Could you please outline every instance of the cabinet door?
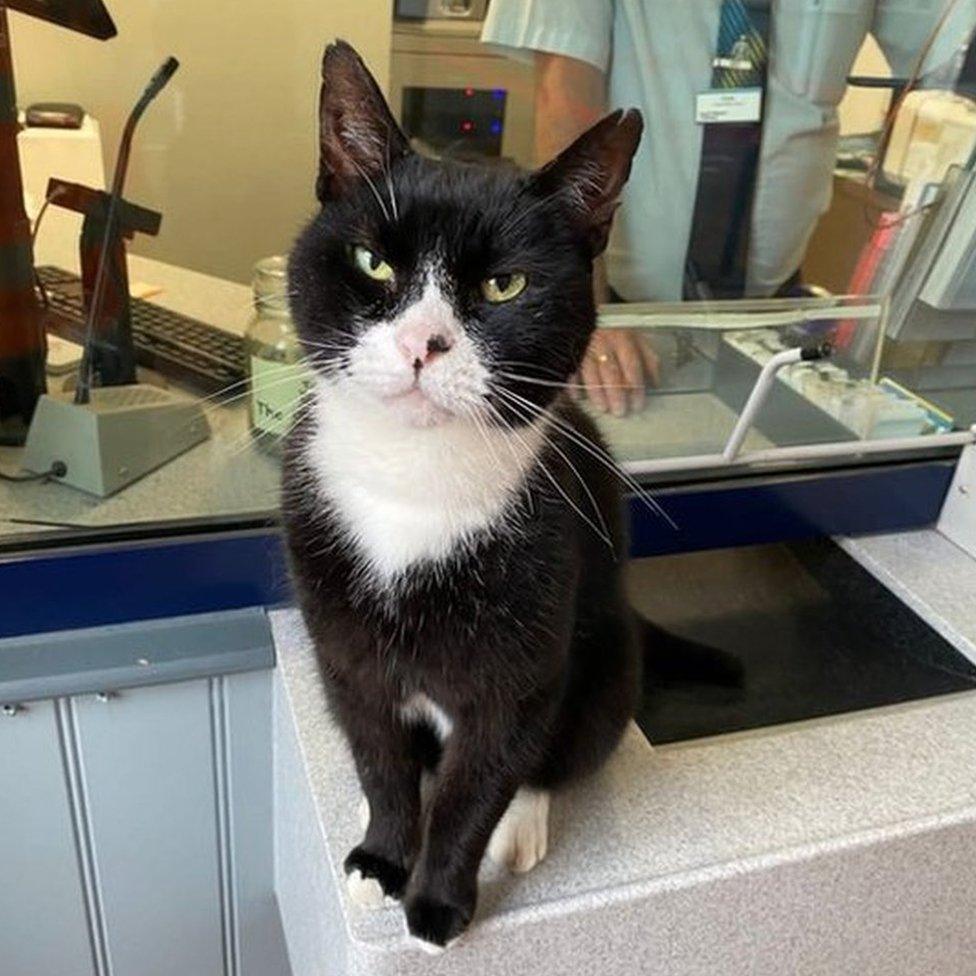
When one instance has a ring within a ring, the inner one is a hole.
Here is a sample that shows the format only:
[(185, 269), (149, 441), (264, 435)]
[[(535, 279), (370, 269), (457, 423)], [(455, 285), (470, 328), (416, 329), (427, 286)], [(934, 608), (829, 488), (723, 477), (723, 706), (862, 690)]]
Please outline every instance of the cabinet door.
[(80, 777), (86, 797), (111, 976), (224, 976), (229, 923), (221, 844), (223, 762), (218, 749), (219, 708), (214, 691), (220, 678), (122, 691), (102, 701), (95, 695), (77, 696), (68, 704), (77, 732)]
[(234, 931), (234, 958), (236, 969), (229, 969), (231, 976), (291, 976), (274, 891), (273, 811), (272, 684), (270, 671), (257, 671), (220, 678), (215, 689), (224, 731), (227, 779), (228, 836), (229, 874), (232, 880)]
[(75, 826), (63, 759), (65, 742), (52, 701), (27, 704), (10, 715), (0, 715), (0, 971), (6, 976), (94, 976), (95, 947), (89, 936), (85, 891), (75, 844)]

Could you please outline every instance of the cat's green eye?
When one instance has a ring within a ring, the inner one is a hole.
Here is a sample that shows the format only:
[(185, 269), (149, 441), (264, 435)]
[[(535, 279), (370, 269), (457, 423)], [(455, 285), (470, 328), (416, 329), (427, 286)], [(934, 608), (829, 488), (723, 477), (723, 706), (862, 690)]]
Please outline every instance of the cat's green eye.
[(508, 273), (494, 276), (483, 281), (481, 285), (482, 294), (487, 301), (493, 303), (500, 303), (509, 301), (515, 298), (525, 289), (527, 281), (525, 275), (521, 273)]
[(386, 282), (391, 280), (394, 273), (392, 267), (384, 260), (364, 246), (356, 245), (351, 248), (352, 262), (358, 269), (369, 277), (377, 281)]

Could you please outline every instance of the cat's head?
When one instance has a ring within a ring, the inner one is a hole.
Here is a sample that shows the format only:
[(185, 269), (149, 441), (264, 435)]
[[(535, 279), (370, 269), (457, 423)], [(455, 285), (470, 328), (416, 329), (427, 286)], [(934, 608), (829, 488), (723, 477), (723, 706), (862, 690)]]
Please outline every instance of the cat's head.
[(548, 404), (578, 367), (595, 325), (591, 262), (605, 248), (612, 217), (643, 128), (638, 111), (615, 112), (594, 126), (549, 164), (530, 174), (511, 166), (435, 161), (413, 152), (394, 120), (375, 81), (351, 46), (341, 42), (329, 46), (324, 57), (320, 109), (321, 158), (316, 192), (323, 209), (297, 240), (289, 266), (292, 310), (308, 358), (326, 385), (385, 404), (393, 420), (420, 427), (455, 421), (525, 423)]

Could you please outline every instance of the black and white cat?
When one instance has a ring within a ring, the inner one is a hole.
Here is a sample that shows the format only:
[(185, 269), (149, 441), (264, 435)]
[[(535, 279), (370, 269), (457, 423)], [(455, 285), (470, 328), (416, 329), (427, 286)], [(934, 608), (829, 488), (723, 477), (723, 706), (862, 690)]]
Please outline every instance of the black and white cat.
[[(289, 266), (293, 314), (317, 381), (286, 447), (283, 507), (296, 591), (320, 659), (330, 704), (349, 741), (368, 806), (368, 828), (344, 865), (354, 900), (382, 904), (384, 895), (403, 899), (409, 931), (429, 944), (444, 946), (467, 928), (475, 908), (478, 869), (484, 853), (520, 872), (532, 868), (546, 853), (549, 791), (605, 761), (635, 710), (644, 669), (641, 630), (624, 597), (621, 576), (627, 549), (617, 482), (597, 430), (564, 393), (596, 325), (590, 268), (601, 251), (643, 127), (637, 111), (613, 112), (539, 172), (429, 160), (411, 151), (372, 78), (352, 48), (340, 41), (325, 52), (321, 101), (321, 162), (316, 191), (323, 208), (296, 242)], [(700, 655), (693, 664), (734, 679), (732, 664)], [(434, 771), (428, 800), (421, 804), (420, 782), (422, 769)]]

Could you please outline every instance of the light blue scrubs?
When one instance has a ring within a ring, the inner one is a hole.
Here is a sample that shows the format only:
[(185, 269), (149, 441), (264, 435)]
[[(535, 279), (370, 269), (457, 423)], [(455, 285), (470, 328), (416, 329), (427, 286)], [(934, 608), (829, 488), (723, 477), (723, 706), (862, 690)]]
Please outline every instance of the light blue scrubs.
[[(514, 52), (544, 51), (583, 60), (609, 75), (609, 107), (639, 107), (645, 115), (645, 133), (616, 220), (608, 255), (610, 283), (629, 300), (678, 300), (681, 296), (683, 271), (698, 180), (702, 128), (694, 122), (696, 95), (709, 89), (722, 0), (492, 0), (481, 39)], [(750, 295), (769, 295), (799, 268), (816, 222), (829, 205), (838, 131), (837, 107), (846, 90), (846, 78), (866, 34), (873, 33), (897, 75), (909, 75), (947, 0), (773, 0), (770, 66), (761, 153), (747, 270), (747, 290)], [(926, 59), (926, 67), (949, 60), (976, 21), (976, 0), (959, 0)]]

